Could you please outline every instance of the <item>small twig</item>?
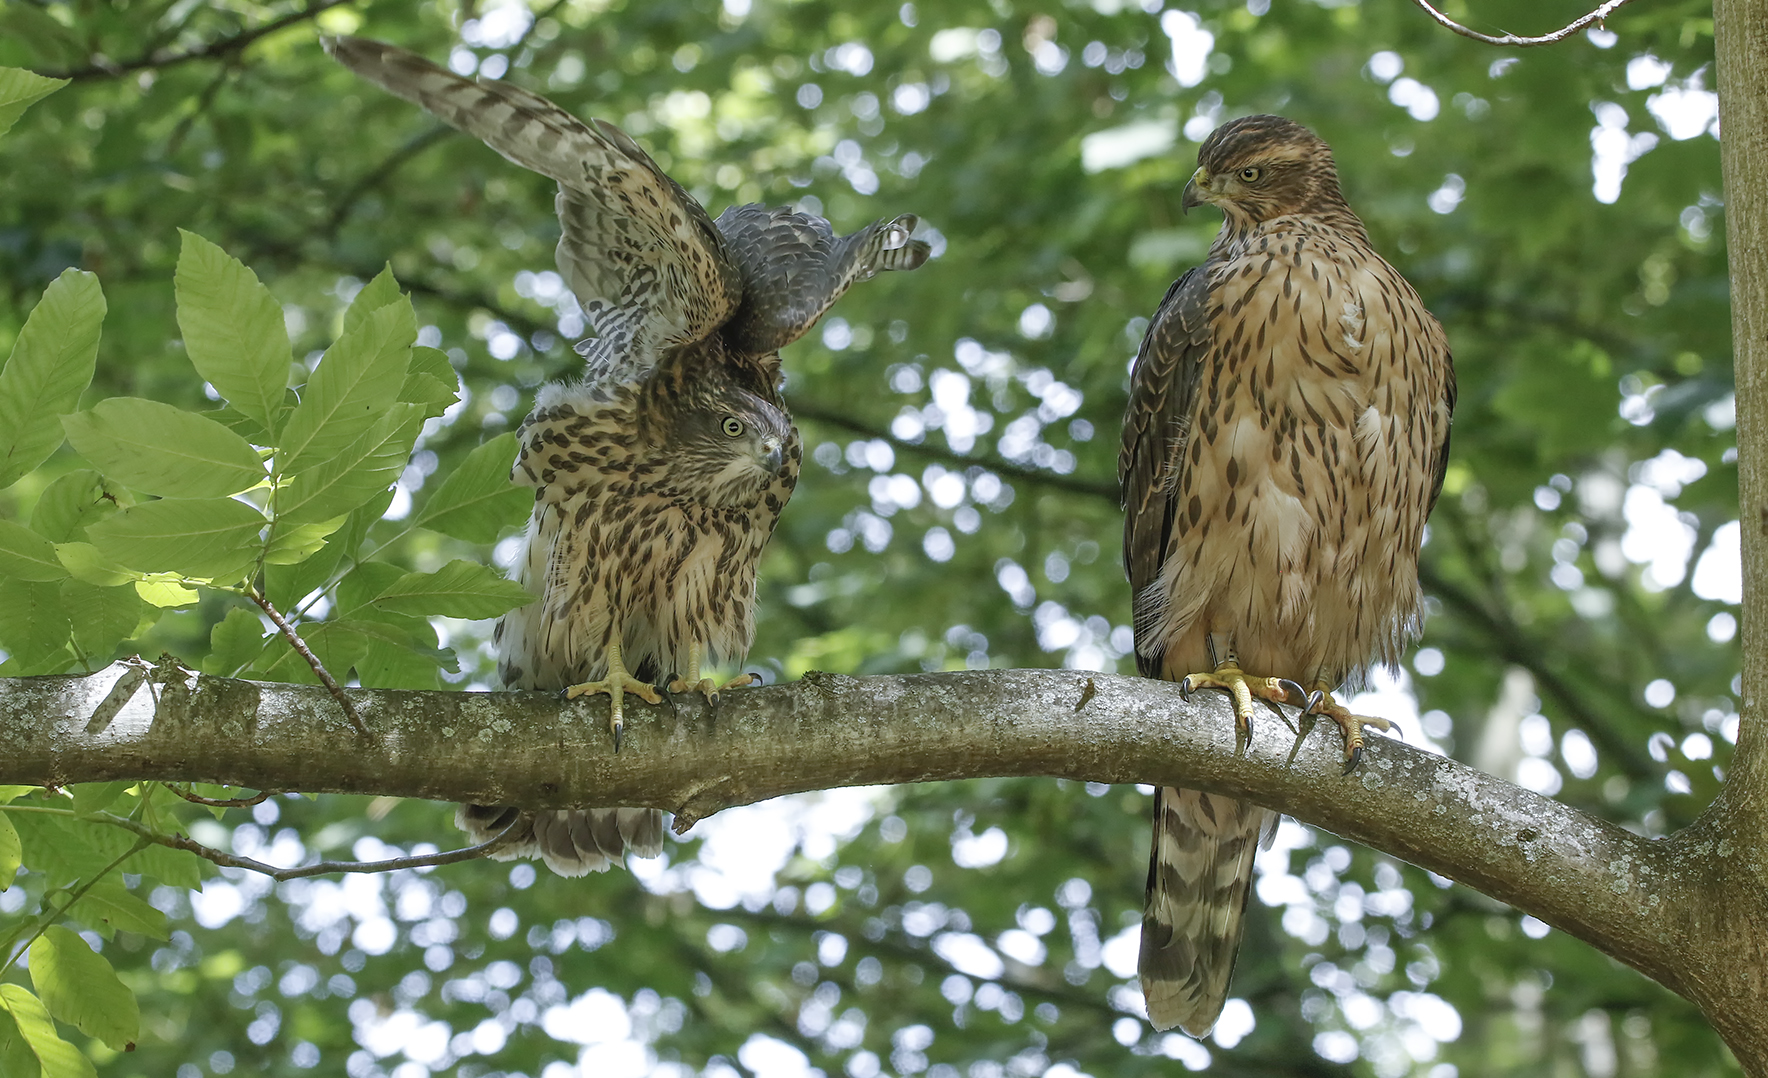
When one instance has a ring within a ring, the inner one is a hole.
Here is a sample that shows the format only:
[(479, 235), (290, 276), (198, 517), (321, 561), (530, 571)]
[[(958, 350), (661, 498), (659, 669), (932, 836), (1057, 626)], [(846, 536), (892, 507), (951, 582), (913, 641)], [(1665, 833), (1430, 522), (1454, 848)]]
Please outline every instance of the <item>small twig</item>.
[(359, 733), (370, 737), (370, 731), (341, 687), (331, 675), (294, 628), (273, 606), (265, 597), (254, 589), (247, 593), (249, 598), (262, 609), (283, 634), (293, 648), (311, 667), (321, 682), (339, 704)]
[(1474, 31), (1452, 20), (1426, 0), (1413, 1), (1441, 25), (1460, 35), (1495, 46), (1525, 47), (1553, 44), (1563, 40), (1593, 24), (1601, 28), (1605, 18), (1629, 0), (1608, 0), (1593, 11), (1560, 29), (1549, 34), (1533, 37), (1527, 37), (1508, 34), (1493, 36)]
[(171, 783), (164, 783), (165, 787), (173, 793), (191, 803), (214, 808), (240, 808), (251, 807), (264, 802), (274, 795), (274, 791), (263, 791), (250, 798), (226, 799), (212, 799), (196, 794)]
[(58, 72), (38, 72), (46, 77), (76, 80), (116, 77), (136, 70), (165, 68), (193, 60), (221, 58), (242, 50), (260, 38), (292, 25), (311, 19), (329, 8), (338, 6), (348, 0), (319, 0), (308, 7), (256, 28), (230, 37), (211, 42), (181, 53), (157, 56), (154, 51), (131, 60), (118, 62), (97, 58), (87, 67)]
[(523, 813), (506, 829), (488, 841), (477, 845), (435, 854), (365, 862), (353, 861), (327, 861), (291, 868), (281, 868), (248, 858), (222, 852), (182, 835), (161, 833), (135, 821), (109, 813), (98, 813), (87, 817), (129, 830), (147, 842), (191, 852), (219, 866), (237, 868), (263, 874), (280, 882), (295, 879), (335, 873), (368, 873), (431, 867), (482, 858), (496, 851), (513, 839), (518, 830), (532, 824), (533, 813)]
[(970, 456), (942, 449), (935, 444), (908, 442), (893, 434), (818, 403), (794, 399), (791, 405), (794, 417), (837, 427), (858, 435), (885, 442), (897, 450), (955, 464), (959, 468), (979, 466), (1002, 477), (1093, 497), (1108, 498), (1115, 504), (1119, 498), (1118, 485), (1114, 483), (1025, 466), (991, 455)]

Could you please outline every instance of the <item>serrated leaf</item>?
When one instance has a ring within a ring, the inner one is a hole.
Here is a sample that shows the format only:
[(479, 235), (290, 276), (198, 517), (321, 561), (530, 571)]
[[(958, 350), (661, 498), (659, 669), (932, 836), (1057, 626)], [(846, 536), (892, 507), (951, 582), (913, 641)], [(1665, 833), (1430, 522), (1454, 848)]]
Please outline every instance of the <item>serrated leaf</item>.
[(163, 497), (182, 498), (222, 497), (246, 490), (266, 480), (267, 471), (257, 451), (242, 437), (210, 418), (159, 402), (137, 398), (109, 398), (90, 409), (61, 418), (69, 440), (80, 454), (107, 474), (131, 488)]
[(355, 329), (381, 308), (400, 299), (402, 295), (389, 263), (385, 263), (381, 271), (366, 285), (359, 290), (344, 313), (343, 328), (346, 333)]
[(44, 77), (29, 71), (15, 68), (0, 68), (0, 136), (5, 135), (28, 106), (68, 84), (69, 80)]
[(532, 510), (533, 494), (531, 488), (514, 485), (510, 479), (511, 464), (516, 458), (518, 440), (514, 432), (506, 432), (474, 449), (427, 500), (415, 524), (470, 542), (485, 543), (494, 541), (504, 528), (520, 524)]
[(226, 583), (237, 582), (256, 561), (259, 543), (258, 533), (267, 521), (256, 508), (228, 498), (164, 499), (133, 506), (87, 528), (89, 537), (102, 554), (118, 563), (143, 572), (168, 572)]
[(59, 600), (59, 589), (55, 583), (0, 580), (0, 646), (32, 672), (47, 672), (39, 668), (48, 660), (63, 651), (71, 631), (71, 623)]
[(211, 650), (203, 665), (204, 672), (215, 676), (230, 677), (254, 661), (263, 650), (266, 641), (263, 626), (257, 614), (241, 606), (228, 611), (227, 615), (211, 629)]
[(80, 1051), (57, 1035), (48, 1010), (37, 997), (20, 984), (0, 984), (0, 1006), (9, 1012), (21, 1035), (40, 1065), (42, 1078), (97, 1078), (94, 1066)]
[(135, 783), (127, 779), (107, 782), (73, 784), (68, 788), (73, 797), (74, 811), (81, 815), (88, 815), (106, 809)]
[(165, 915), (126, 889), (122, 884), (107, 879), (93, 885), (65, 911), (67, 915), (108, 938), (116, 931), (128, 931), (164, 941), (169, 935)]
[(64, 440), (59, 416), (73, 409), (92, 378), (106, 304), (96, 275), (68, 268), (45, 289), (42, 298), (27, 319), (0, 374), (0, 490), (10, 486), (49, 457)]
[(115, 1052), (131, 1050), (139, 1036), (140, 1015), (136, 997), (120, 980), (108, 961), (74, 932), (64, 927), (51, 925), (29, 948), (29, 965), (33, 986), (51, 1015), (102, 1041)]
[(145, 619), (150, 624), (159, 617), (153, 607), (145, 605), (132, 587), (99, 587), (77, 580), (65, 580), (60, 585), (61, 600), (71, 622), (75, 641), (88, 656), (102, 659), (110, 654), (119, 643), (140, 634)]
[(265, 551), (266, 564), (283, 565), (299, 564), (312, 556), (326, 545), (328, 537), (346, 523), (347, 515), (340, 515), (327, 520), (309, 524), (284, 524), (279, 522)]
[(7, 520), (0, 520), (0, 578), (33, 581), (50, 581), (64, 579), (68, 576), (68, 571), (57, 558), (54, 544), (30, 529)]
[(381, 610), (418, 616), (445, 616), (471, 620), (495, 617), (536, 599), (525, 587), (503, 577), (485, 565), (456, 559), (434, 573), (407, 573), (374, 598), (372, 605)]
[(291, 357), (282, 308), (249, 268), (203, 237), (180, 228), (182, 247), (175, 274), (177, 317), (187, 352), (197, 370), (231, 405), (274, 437), (280, 430)]
[(81, 469), (59, 476), (45, 488), (32, 511), (30, 522), (31, 529), (54, 543), (66, 543), (83, 537), (84, 528), (90, 523), (114, 512), (118, 508), (115, 498), (107, 491), (102, 475), (90, 469)]
[(0, 812), (0, 892), (9, 889), (15, 878), (22, 861), (22, 845), (17, 830), (12, 824), (7, 813)]
[(324, 354), (303, 392), (302, 400), (290, 416), (279, 447), (276, 468), (286, 476), (295, 476), (333, 457), (365, 434), (397, 403), (397, 394), (407, 375), (411, 344), (416, 335), (415, 315), (408, 300), (399, 300), (370, 313), (355, 329), (346, 331)]
[(274, 505), (279, 523), (314, 523), (350, 512), (394, 483), (406, 465), (424, 419), (420, 406), (400, 402), (390, 409), (352, 444), (326, 461), (300, 475), (279, 492)]

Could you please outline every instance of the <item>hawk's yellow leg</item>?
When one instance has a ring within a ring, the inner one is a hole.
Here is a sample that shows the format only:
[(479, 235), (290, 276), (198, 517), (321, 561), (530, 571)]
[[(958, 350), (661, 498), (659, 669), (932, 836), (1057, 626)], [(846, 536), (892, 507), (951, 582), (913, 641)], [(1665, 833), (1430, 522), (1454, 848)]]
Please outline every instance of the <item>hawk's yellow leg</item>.
[(1315, 691), (1308, 699), (1303, 715), (1323, 715), (1331, 719), (1340, 727), (1345, 739), (1345, 760), (1344, 773), (1348, 774), (1357, 767), (1364, 748), (1363, 726), (1372, 726), (1385, 732), (1394, 729), (1393, 724), (1386, 719), (1355, 715), (1342, 705), (1338, 704), (1326, 683), (1316, 682)]
[(690, 645), (689, 676), (671, 681), (666, 690), (671, 693), (697, 691), (704, 695), (709, 704), (716, 706), (719, 701), (719, 692), (723, 689), (748, 686), (756, 683), (758, 679), (750, 674), (740, 675), (721, 687), (711, 678), (701, 676), (700, 667), (702, 652), (702, 646), (696, 641)]
[(1210, 672), (1190, 673), (1181, 680), (1181, 691), (1187, 696), (1198, 689), (1214, 688), (1226, 691), (1232, 699), (1236, 720), (1236, 753), (1243, 751), (1250, 741), (1250, 727), (1254, 697), (1270, 703), (1305, 703), (1307, 698), (1300, 685), (1288, 679), (1272, 677), (1253, 677), (1245, 674), (1231, 657)]
[(610, 727), (614, 738), (615, 750), (619, 752), (623, 731), (623, 698), (625, 693), (632, 693), (648, 703), (657, 705), (662, 699), (652, 686), (632, 676), (622, 662), (618, 631), (615, 631), (607, 647), (607, 673), (604, 679), (569, 686), (563, 691), (567, 700), (598, 693), (607, 693), (611, 699)]

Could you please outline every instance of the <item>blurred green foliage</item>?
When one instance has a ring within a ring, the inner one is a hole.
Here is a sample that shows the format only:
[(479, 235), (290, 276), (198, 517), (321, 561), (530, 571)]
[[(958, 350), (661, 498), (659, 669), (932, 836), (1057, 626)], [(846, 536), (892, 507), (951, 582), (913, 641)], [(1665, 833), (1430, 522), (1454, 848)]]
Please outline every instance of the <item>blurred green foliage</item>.
[[(805, 202), (847, 230), (891, 213), (919, 213), (938, 254), (925, 268), (861, 284), (785, 360), (789, 396), (807, 440), (806, 472), (765, 561), (755, 667), (773, 675), (1061, 664), (1130, 670), (1114, 468), (1127, 361), (1168, 282), (1202, 254), (1219, 221), (1177, 212), (1197, 141), (1223, 117), (1274, 110), (1311, 125), (1334, 146), (1349, 202), (1447, 327), (1461, 382), (1453, 461), (1424, 561), (1433, 614), (1421, 649), (1372, 706), (1403, 716), (1410, 736), (1641, 832), (1660, 835), (1689, 822), (1719, 787), (1736, 730), (1736, 495), (1724, 231), (1712, 97), (1711, 9), (1692, 0), (1637, 4), (1558, 48), (1504, 53), (1446, 33), (1401, 0), (1211, 1), (1183, 11), (1111, 0), (899, 2), (619, 0), (520, 5), (364, 0), (302, 19), (299, 4), (13, 0), (0, 9), (0, 64), (74, 80), (26, 109), (0, 143), (0, 355), (10, 350), (43, 291), (68, 266), (95, 273), (108, 307), (86, 407), (119, 396), (209, 411), (173, 306), (180, 228), (201, 234), (255, 271), (281, 306), (300, 380), (345, 328), (349, 301), (388, 264), (416, 306), (419, 348), (439, 348), (460, 377), (462, 403), (428, 423), (386, 511), (344, 537), (397, 574), (510, 555), (482, 512), (442, 533), (416, 523), (462, 469), (482, 471), (542, 380), (571, 375), (579, 324), (551, 269), (550, 185), (332, 65), (317, 47), (319, 30), (363, 33), (525, 85), (625, 128), (714, 213), (733, 201)], [(141, 1035), (129, 1054), (63, 1026), (107, 1075), (462, 1075), (659, 1074), (1148, 1075), (1202, 1067), (1224, 1075), (1725, 1075), (1737, 1067), (1691, 1006), (1588, 947), (1446, 881), (1291, 823), (1267, 855), (1227, 1023), (1203, 1044), (1145, 1028), (1126, 967), (1141, 902), (1147, 798), (1134, 790), (1045, 781), (979, 781), (811, 797), (710, 819), (638, 871), (570, 881), (492, 863), (281, 884), (228, 872), (201, 890), (125, 863), (116, 893), (164, 912), (168, 934), (88, 935), (140, 997)], [(285, 797), (190, 823), (196, 838), (277, 861), (454, 845), (446, 807), (375, 799)], [(242, 600), (207, 592), (114, 649), (225, 666), (260, 628)], [(96, 466), (66, 448), (0, 496), (0, 522), (73, 511)], [(490, 622), (434, 621), (459, 671), (425, 661), (358, 677), (484, 683)], [(1479, 30), (1545, 31), (1582, 11), (1495, 0), (1448, 9)], [(18, 604), (0, 602), (5, 674), (78, 668), (73, 652), (21, 653)], [(31, 871), (0, 897), (14, 921), (66, 878)], [(322, 580), (273, 566), (268, 581), (300, 599)], [(307, 606), (321, 624), (371, 594)]]

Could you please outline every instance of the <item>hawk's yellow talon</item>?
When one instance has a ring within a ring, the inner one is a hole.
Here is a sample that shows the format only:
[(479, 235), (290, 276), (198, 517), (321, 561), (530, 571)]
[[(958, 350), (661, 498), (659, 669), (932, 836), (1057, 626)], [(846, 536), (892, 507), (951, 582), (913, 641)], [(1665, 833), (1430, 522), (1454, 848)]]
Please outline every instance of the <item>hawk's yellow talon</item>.
[(1284, 678), (1247, 676), (1233, 661), (1219, 664), (1213, 671), (1187, 674), (1181, 681), (1181, 690), (1187, 697), (1192, 692), (1206, 688), (1220, 689), (1228, 693), (1233, 701), (1236, 723), (1236, 754), (1242, 751), (1250, 744), (1252, 705), (1255, 698), (1274, 704), (1292, 702), (1290, 688), (1296, 684)]
[(1362, 727), (1371, 726), (1384, 732), (1395, 730), (1393, 724), (1386, 719), (1355, 715), (1342, 705), (1338, 704), (1326, 686), (1319, 685), (1310, 697), (1304, 715), (1322, 715), (1329, 718), (1339, 726), (1345, 738), (1345, 763), (1343, 774), (1349, 775), (1359, 764), (1365, 745)]
[(583, 696), (604, 693), (611, 697), (610, 727), (617, 753), (621, 744), (624, 726), (623, 707), (624, 694), (630, 693), (653, 705), (661, 703), (662, 699), (653, 686), (631, 675), (622, 663), (620, 646), (617, 640), (607, 647), (607, 674), (603, 679), (571, 685), (564, 690), (565, 699), (570, 700)]

